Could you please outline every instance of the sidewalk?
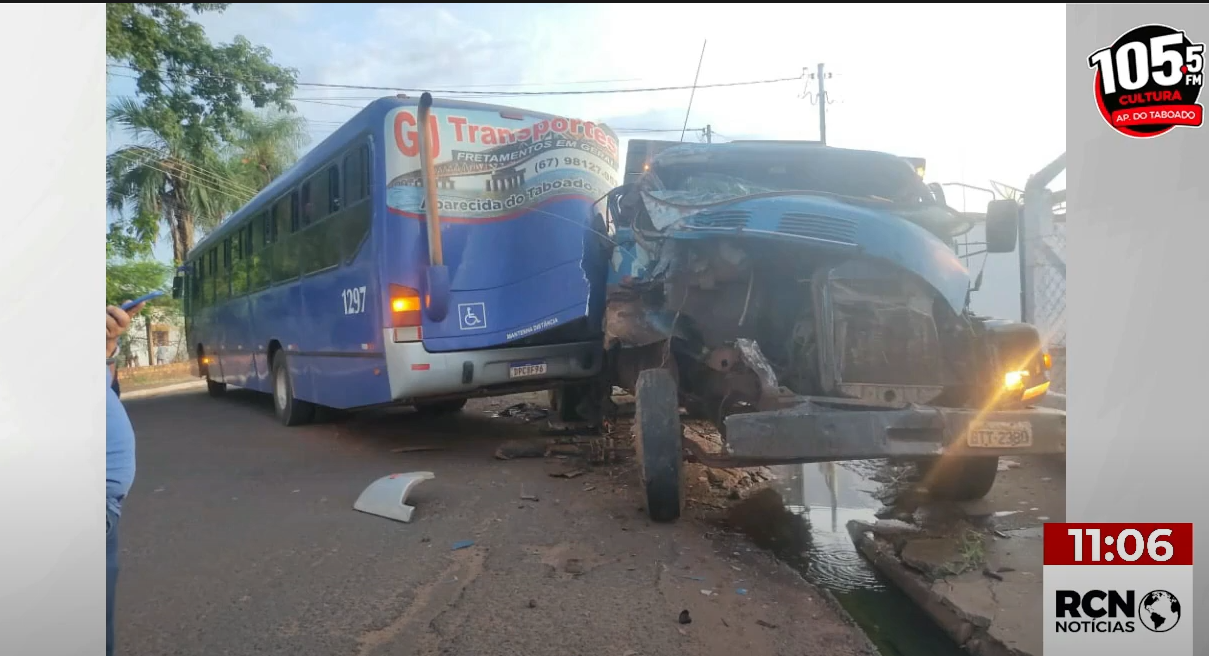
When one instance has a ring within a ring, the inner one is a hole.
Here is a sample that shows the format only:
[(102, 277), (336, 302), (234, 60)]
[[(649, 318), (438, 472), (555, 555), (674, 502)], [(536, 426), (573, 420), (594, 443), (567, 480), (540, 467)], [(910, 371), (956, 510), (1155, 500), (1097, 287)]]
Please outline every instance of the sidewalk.
[(888, 518), (872, 523), (853, 521), (847, 526), (857, 547), (879, 572), (914, 601), (963, 649), (974, 656), (1040, 656), (1042, 652), (1039, 605), (1042, 594), (1042, 523), (1065, 520), (1065, 488), (1064, 459), (1021, 457), (1001, 460), (1004, 467), (988, 498), (975, 502), (913, 509), (879, 515)]
[(206, 384), (204, 380), (198, 380), (141, 388), (127, 392), (123, 391), (120, 398), (124, 401), (158, 396), (187, 391), (202, 390), (206, 388)]

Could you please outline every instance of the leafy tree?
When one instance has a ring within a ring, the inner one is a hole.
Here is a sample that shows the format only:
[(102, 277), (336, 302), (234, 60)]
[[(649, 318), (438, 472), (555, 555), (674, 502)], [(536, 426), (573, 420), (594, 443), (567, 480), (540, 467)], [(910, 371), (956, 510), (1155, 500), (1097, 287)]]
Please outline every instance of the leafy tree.
[(285, 116), (295, 111), (290, 99), (295, 89), (296, 70), (276, 66), (268, 49), (253, 45), (241, 36), (226, 45), (213, 45), (193, 17), (206, 12), (222, 12), (229, 6), (225, 3), (107, 3), (107, 58), (134, 73), (140, 102), (123, 98), (109, 108), (109, 123), (135, 133), (136, 144), (109, 155), (107, 166), (109, 206), (123, 213), (130, 209), (130, 235), (152, 245), (165, 227), (171, 237), (174, 261), (180, 263), (194, 243), (195, 229), (205, 230), (218, 224), (226, 213), (251, 196), (244, 183), (234, 182), (221, 171), (226, 166), (217, 153), (262, 128), (256, 117), (247, 110), (247, 102), (257, 108), (272, 107)]
[[(117, 305), (155, 290), (167, 291), (173, 267), (153, 259), (145, 242), (131, 238), (129, 227), (120, 223), (111, 224), (107, 242), (106, 285), (106, 305)], [(167, 294), (147, 303), (141, 314), (146, 332), (148, 348), (148, 362), (154, 362), (151, 331), (152, 322), (169, 320), (180, 315), (179, 302)], [(122, 342), (122, 352), (127, 361), (131, 355), (129, 338)]]
[(266, 187), (297, 161), (299, 152), (309, 139), (306, 121), (302, 117), (290, 114), (272, 113), (250, 114), (239, 124), (229, 149), (228, 169), (233, 180), (239, 184), (232, 185), (243, 203), (250, 200), (253, 195)]
[(171, 238), (174, 262), (179, 265), (193, 244), (195, 227), (211, 227), (219, 222), (233, 199), (224, 196), (225, 177), (217, 171), (219, 160), (214, 151), (203, 151), (186, 143), (183, 133), (160, 111), (130, 99), (119, 99), (109, 107), (108, 122), (125, 128), (134, 138), (134, 144), (119, 149), (107, 156), (106, 169), (108, 187), (107, 200), (109, 207), (123, 213), (131, 209), (130, 236), (151, 245), (158, 240), (161, 222), (167, 229)]
[(108, 59), (128, 67), (137, 79), (137, 88), (147, 107), (168, 124), (179, 126), (182, 140), (190, 150), (197, 148), (202, 152), (216, 149), (220, 141), (228, 141), (245, 115), (245, 100), (258, 109), (272, 106), (289, 114), (295, 109), (290, 100), (296, 88), (296, 70), (275, 65), (270, 50), (252, 44), (242, 36), (225, 45), (213, 45), (193, 16), (208, 12), (224, 12), (230, 3), (107, 3), (107, 33), (106, 52)]

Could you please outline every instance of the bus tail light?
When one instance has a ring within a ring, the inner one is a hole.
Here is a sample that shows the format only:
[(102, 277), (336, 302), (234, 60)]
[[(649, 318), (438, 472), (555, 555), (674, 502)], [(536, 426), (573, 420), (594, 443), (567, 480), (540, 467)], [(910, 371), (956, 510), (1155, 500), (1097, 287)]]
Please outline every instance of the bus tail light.
[(396, 328), (413, 327), (419, 327), (422, 322), (422, 305), (420, 293), (414, 289), (397, 285), (389, 285), (391, 314), (391, 325)]

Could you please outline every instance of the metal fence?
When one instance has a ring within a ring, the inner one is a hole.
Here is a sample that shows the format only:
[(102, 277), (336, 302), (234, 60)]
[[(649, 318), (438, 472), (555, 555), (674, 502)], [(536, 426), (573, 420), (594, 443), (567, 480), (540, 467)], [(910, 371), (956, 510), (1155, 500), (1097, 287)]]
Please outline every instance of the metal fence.
[(1058, 175), (1065, 170), (1065, 153), (1029, 179), (1023, 194), (1024, 209), (1020, 243), (1022, 306), (1022, 320), (1038, 327), (1053, 360), (1052, 387), (1055, 391), (1066, 393), (1066, 216), (1065, 189), (1053, 191), (1048, 187)]

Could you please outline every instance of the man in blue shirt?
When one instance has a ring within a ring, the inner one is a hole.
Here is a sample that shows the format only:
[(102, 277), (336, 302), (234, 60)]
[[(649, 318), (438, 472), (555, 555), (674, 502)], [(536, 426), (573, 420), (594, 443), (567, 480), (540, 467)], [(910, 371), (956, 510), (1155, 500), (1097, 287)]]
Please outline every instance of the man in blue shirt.
[(116, 584), (118, 569), (118, 524), (122, 503), (132, 484), (135, 472), (135, 444), (133, 428), (126, 412), (112, 386), (116, 373), (114, 358), (117, 351), (118, 339), (128, 328), (132, 319), (142, 308), (141, 304), (127, 311), (111, 306), (106, 309), (106, 351), (107, 355), (106, 408), (106, 558), (107, 562), (106, 649), (107, 656), (112, 656), (114, 651), (114, 608)]

